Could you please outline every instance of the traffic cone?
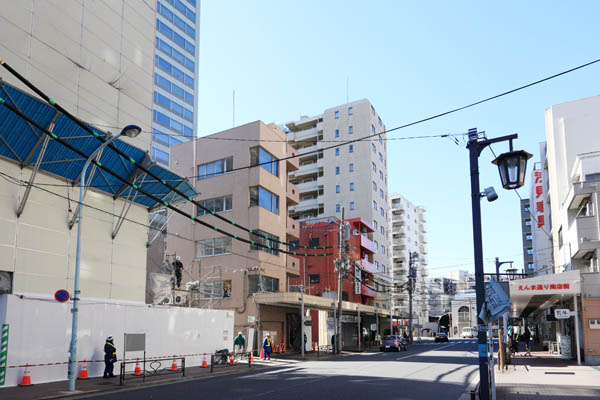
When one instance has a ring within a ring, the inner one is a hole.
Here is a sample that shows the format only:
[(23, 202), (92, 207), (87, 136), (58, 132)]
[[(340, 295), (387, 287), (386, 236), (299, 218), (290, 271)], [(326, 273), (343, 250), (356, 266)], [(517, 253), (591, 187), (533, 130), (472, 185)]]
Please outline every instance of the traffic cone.
[(317, 351), (317, 342), (313, 342), (313, 351)]
[(89, 379), (88, 374), (87, 368), (87, 364), (86, 360), (84, 360), (83, 365), (78, 378), (80, 380), (84, 380)]
[(29, 364), (26, 364), (26, 365), (22, 379), (21, 383), (18, 385), (23, 387), (26, 386), (30, 386), (32, 385), (31, 380), (30, 372), (29, 368)]
[(250, 363), (254, 363), (254, 361), (253, 352), (250, 352)]
[(203, 359), (201, 367), (206, 368), (208, 367), (206, 354), (204, 354), (203, 357)]
[(175, 357), (176, 357), (174, 354), (174, 358), (170, 369), (172, 371), (176, 371), (178, 370), (177, 363)]
[(235, 356), (233, 355), (231, 355), (229, 359), (229, 365), (235, 365)]
[(142, 375), (141, 368), (140, 369), (139, 357), (138, 357), (136, 362), (135, 369), (133, 375), (137, 376)]
[(264, 360), (265, 356), (264, 355), (264, 350), (265, 349), (261, 348), (260, 357), (261, 360)]

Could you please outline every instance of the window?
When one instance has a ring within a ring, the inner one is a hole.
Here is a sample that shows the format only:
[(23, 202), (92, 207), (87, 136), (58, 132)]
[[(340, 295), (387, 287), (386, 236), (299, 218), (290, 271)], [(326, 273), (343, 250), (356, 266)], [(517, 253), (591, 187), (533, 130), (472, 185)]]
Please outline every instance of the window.
[(563, 245), (563, 240), (562, 225), (559, 229), (558, 233), (559, 247), (562, 247)]
[(529, 206), (525, 206), (524, 208), (524, 212), (529, 212), (530, 210)]
[(375, 134), (375, 126), (373, 125), (371, 125), (371, 130), (372, 134)]
[(353, 127), (351, 124), (348, 129), (349, 134), (353, 134)]
[(340, 193), (340, 185), (336, 185), (336, 193)]
[(227, 195), (219, 197), (210, 199), (202, 200), (198, 202), (201, 206), (209, 210), (207, 211), (200, 207), (197, 207), (197, 215), (200, 216), (205, 215), (211, 212), (216, 213), (224, 212), (232, 210), (232, 195)]
[(461, 306), (458, 310), (458, 322), (463, 322), (461, 323), (470, 322), (470, 315), (469, 308), (466, 306)]
[(152, 136), (152, 140), (156, 142), (160, 143), (166, 146), (169, 146), (169, 142), (170, 136), (158, 130), (153, 128), (152, 131), (153, 135)]
[(259, 275), (248, 275), (248, 285), (249, 295), (259, 292), (277, 292), (279, 289), (279, 279), (266, 276), (262, 276), (262, 282), (259, 280), (261, 276)]
[(349, 172), (354, 172), (354, 165), (355, 164), (351, 163), (349, 165)]
[(341, 210), (341, 206), (338, 202), (338, 204), (336, 204), (336, 212), (340, 212)]
[[(254, 230), (257, 234), (251, 232), (249, 235), (250, 240), (258, 245), (250, 245), (250, 250), (260, 250), (276, 256), (280, 253), (278, 252), (279, 246), (279, 237), (275, 236), (263, 231), (259, 230)], [(261, 247), (263, 246), (268, 246), (269, 248)], [(256, 235), (258, 234), (259, 234), (263, 236)]]
[(533, 253), (533, 251), (530, 247), (528, 250), (527, 248), (527, 253), (528, 255), (532, 255)]
[(533, 268), (534, 270), (534, 263), (528, 263), (528, 269), (532, 270)]
[(374, 261), (374, 265), (375, 265), (377, 271), (379, 271), (379, 263), (378, 261)]
[(383, 180), (384, 178), (383, 172), (381, 171), (379, 171), (379, 174), (380, 180)]
[(219, 238), (209, 239), (196, 241), (196, 257), (198, 258), (232, 253), (231, 252), (232, 239), (229, 237), (221, 237)]
[(337, 148), (335, 150), (335, 155), (338, 156), (340, 155), (340, 150), (341, 149)]
[(382, 126), (382, 121), (380, 117), (378, 117), (378, 122), (379, 126)]
[(384, 196), (384, 193), (382, 189), (380, 189), (380, 196), (383, 200)]
[(382, 144), (383, 140), (382, 142), (382, 137), (380, 134), (378, 138), (380, 144)]
[(231, 171), (233, 168), (233, 157), (227, 158), (200, 165), (198, 167), (198, 179), (205, 179)]
[(377, 191), (377, 185), (375, 181), (374, 182), (373, 180), (372, 185), (374, 191)]
[(381, 151), (379, 154), (379, 159), (382, 163), (383, 161), (383, 157)]
[(152, 147), (152, 158), (158, 162), (163, 164), (167, 166), (169, 166), (169, 154), (154, 147)]
[(532, 236), (533, 235), (530, 234), (526, 235), (526, 240), (530, 240), (531, 242), (532, 238)]
[[(309, 241), (309, 247), (318, 247), (320, 244), (320, 238), (318, 237), (314, 238), (310, 238)], [(310, 266), (309, 267), (310, 269)]]
[(349, 153), (353, 153), (353, 148), (354, 148), (353, 146), (355, 145), (351, 144), (349, 146)]
[(380, 214), (383, 218), (385, 215), (385, 211), (382, 206), (380, 209)]
[(371, 111), (372, 115), (375, 115), (375, 110), (373, 106), (371, 104)]
[(339, 119), (339, 111), (335, 111), (335, 119)]
[(232, 284), (231, 280), (217, 280), (219, 281), (205, 282), (201, 283), (199, 290), (199, 298), (204, 299), (214, 299), (231, 298), (231, 288)]
[(528, 219), (525, 221), (525, 225), (527, 226), (531, 226), (531, 221), (532, 220)]
[(261, 147), (257, 146), (250, 149), (250, 165), (259, 165), (263, 168), (271, 173), (275, 176), (279, 176), (278, 165), (278, 159), (268, 152)]
[(195, 67), (195, 63), (190, 59), (186, 57), (163, 40), (157, 37), (156, 38), (156, 47), (161, 51), (167, 55), (170, 56), (191, 71), (194, 72)]
[(383, 244), (381, 247), (381, 253), (384, 254), (385, 254), (385, 247)]
[(377, 167), (375, 163), (376, 162), (372, 162), (372, 168), (373, 172), (377, 172)]
[(379, 245), (378, 241), (374, 241), (374, 243), (377, 251), (378, 249), (379, 251)]
[(335, 172), (336, 170), (336, 175), (339, 175), (340, 173), (340, 167), (338, 166), (336, 166)]
[(349, 107), (348, 110), (348, 115), (352, 115), (353, 113), (353, 107)]
[(382, 267), (382, 273), (384, 273), (385, 275), (386, 271), (386, 267), (383, 263), (381, 267)]
[(377, 229), (378, 224), (376, 220), (374, 220), (373, 223), (374, 229)]
[(276, 195), (261, 186), (254, 186), (250, 188), (250, 207), (259, 206), (272, 212), (278, 215), (279, 208), (278, 204), (279, 200), (279, 196)]
[(376, 147), (374, 143), (371, 143), (372, 147), (372, 150), (375, 154), (376, 150)]
[(350, 182), (349, 186), (349, 190), (352, 191), (354, 191), (354, 183), (352, 182)]
[(338, 138), (339, 136), (339, 129), (336, 129), (335, 132), (335, 137)]
[(309, 277), (309, 283), (312, 284), (316, 283), (320, 283), (320, 274), (310, 274)]
[(381, 226), (380, 231), (381, 234), (385, 236), (385, 230), (384, 226)]
[(350, 202), (349, 206), (350, 210), (355, 210), (355, 204), (352, 200), (352, 202)]
[(373, 201), (373, 207), (376, 211), (378, 207), (377, 208), (377, 204), (376, 201)]

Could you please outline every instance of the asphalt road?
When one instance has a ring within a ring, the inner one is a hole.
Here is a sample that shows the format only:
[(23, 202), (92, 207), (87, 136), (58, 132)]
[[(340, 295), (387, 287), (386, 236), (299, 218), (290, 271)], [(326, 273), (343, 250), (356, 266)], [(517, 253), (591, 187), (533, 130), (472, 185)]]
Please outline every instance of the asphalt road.
[(200, 399), (204, 398), (289, 400), (294, 399), (310, 400), (323, 399), (458, 399), (478, 373), (476, 346), (476, 339), (465, 339), (435, 344), (431, 342), (413, 345), (405, 352), (369, 353), (356, 354), (325, 361), (312, 361), (293, 363), (273, 368), (257, 370), (242, 374), (217, 376), (209, 378), (91, 396), (95, 399), (125, 399), (130, 400), (145, 399)]

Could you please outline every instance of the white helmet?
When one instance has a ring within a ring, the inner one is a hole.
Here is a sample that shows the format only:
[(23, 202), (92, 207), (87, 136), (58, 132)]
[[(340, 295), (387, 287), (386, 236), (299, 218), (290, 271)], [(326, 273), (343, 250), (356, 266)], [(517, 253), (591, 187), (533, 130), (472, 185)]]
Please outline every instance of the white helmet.
[(180, 260), (180, 256), (176, 256), (176, 260), (179, 261)]

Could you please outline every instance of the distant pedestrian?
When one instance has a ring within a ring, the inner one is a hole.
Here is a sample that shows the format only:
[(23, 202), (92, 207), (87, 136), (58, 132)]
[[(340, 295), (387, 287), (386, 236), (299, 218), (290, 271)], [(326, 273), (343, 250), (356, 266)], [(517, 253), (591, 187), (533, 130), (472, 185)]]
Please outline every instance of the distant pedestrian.
[(176, 279), (176, 283), (178, 289), (181, 285), (182, 275), (183, 265), (180, 260), (180, 256), (176, 256), (176, 260), (173, 263), (174, 271)]
[(518, 349), (519, 335), (517, 329), (513, 329), (513, 334), (511, 340), (511, 348), (512, 352), (516, 355), (518, 355)]
[(113, 336), (108, 336), (104, 348), (104, 354), (105, 368), (103, 378), (108, 378), (116, 376), (113, 374), (114, 369), (114, 364), (117, 360), (116, 353), (116, 348), (114, 344)]
[(334, 353), (334, 355), (337, 351), (336, 340), (336, 336), (334, 333), (331, 338), (332, 349), (332, 353)]
[(525, 356), (531, 356), (530, 347), (531, 338), (531, 334), (528, 328), (526, 326), (525, 331), (521, 337), (521, 340), (524, 342), (525, 346)]
[(304, 333), (303, 338), (304, 353), (306, 353), (306, 349), (307, 337), (306, 333)]
[(243, 336), (241, 330), (239, 333), (238, 331), (238, 335), (234, 340), (234, 352), (243, 352), (245, 347), (245, 340)]
[(271, 360), (272, 345), (272, 341), (270, 335), (271, 334), (267, 334), (265, 339), (263, 343), (263, 347), (265, 359)]

